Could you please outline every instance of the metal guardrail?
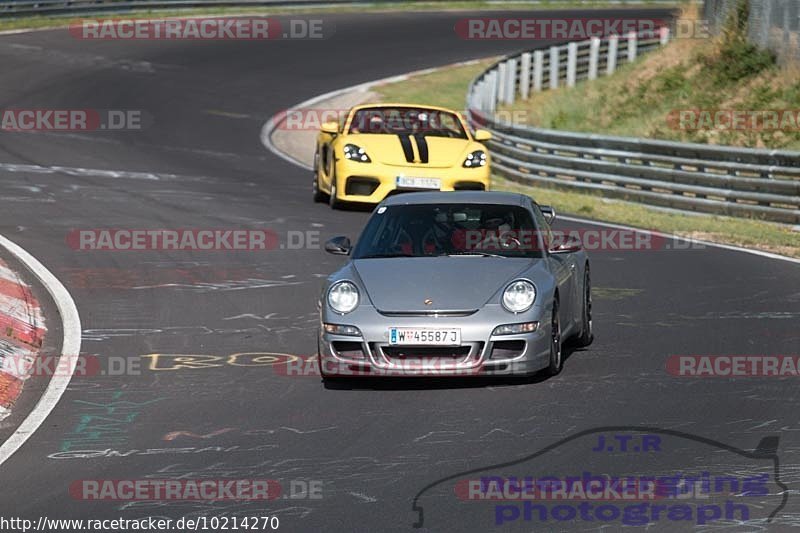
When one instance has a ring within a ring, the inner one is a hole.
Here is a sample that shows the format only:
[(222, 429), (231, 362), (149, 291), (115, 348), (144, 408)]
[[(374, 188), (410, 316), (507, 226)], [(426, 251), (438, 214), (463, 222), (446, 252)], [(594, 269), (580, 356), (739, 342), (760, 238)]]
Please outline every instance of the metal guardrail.
[[(597, 192), (603, 196), (682, 210), (761, 219), (800, 225), (800, 152), (752, 149), (558, 131), (514, 124), (497, 117), (497, 103), (513, 103), (515, 96), (526, 95), (528, 70), (516, 66), (522, 64), (522, 55), (543, 52), (538, 50), (507, 57), (491, 66), (471, 83), (467, 96), (468, 119), (474, 126), (490, 130), (494, 136), (487, 144), (493, 159), (493, 171), (507, 179), (546, 187)], [(581, 50), (587, 43), (558, 46), (556, 51), (544, 50), (543, 57), (561, 58), (570, 53), (569, 48)], [(558, 67), (556, 85), (572, 81), (565, 68)], [(638, 53), (657, 47), (659, 43), (640, 39)], [(575, 67), (574, 79), (589, 79), (589, 68)], [(598, 44), (600, 52), (608, 49), (608, 42)], [(620, 46), (618, 60), (629, 53)], [(573, 61), (569, 64), (586, 65), (586, 61)], [(551, 74), (545, 63), (541, 72)], [(501, 69), (506, 81), (501, 81)]]

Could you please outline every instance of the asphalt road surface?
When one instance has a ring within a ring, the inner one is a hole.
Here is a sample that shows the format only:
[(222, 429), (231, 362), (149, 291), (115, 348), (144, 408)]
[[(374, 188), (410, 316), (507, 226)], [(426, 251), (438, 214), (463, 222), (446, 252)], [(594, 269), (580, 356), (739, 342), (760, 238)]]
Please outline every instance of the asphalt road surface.
[[(105, 374), (76, 378), (46, 422), (0, 469), (0, 515), (30, 518), (250, 517), (277, 516), (284, 531), (406, 531), (420, 520), (413, 499), (425, 508), (422, 527), (432, 531), (485, 531), (495, 529), (498, 510), (490, 504), (460, 502), (451, 482), (435, 482), (467, 471), (519, 460), (577, 432), (604, 427), (609, 439), (633, 426), (675, 430), (714, 440), (714, 446), (691, 440), (660, 449), (640, 471), (717, 471), (737, 463), (720, 444), (752, 451), (764, 436), (779, 436), (780, 480), (790, 491), (785, 507), (775, 489), (752, 517), (781, 506), (770, 526), (761, 520), (739, 528), (781, 530), (797, 524), (799, 507), (793, 496), (800, 457), (800, 416), (796, 405), (797, 378), (686, 379), (666, 372), (667, 357), (688, 354), (800, 355), (800, 272), (795, 264), (717, 248), (592, 253), (596, 341), (589, 349), (572, 352), (558, 378), (521, 381), (404, 381), (326, 389), (317, 376), (284, 375), (273, 362), (316, 353), (316, 300), (322, 279), (342, 263), (312, 243), (340, 234), (356, 237), (368, 213), (335, 211), (311, 202), (310, 175), (266, 151), (258, 139), (262, 125), (273, 113), (322, 92), (412, 70), (512, 51), (525, 45), (515, 41), (464, 41), (454, 35), (453, 25), (464, 13), (320, 15), (336, 32), (325, 41), (84, 41), (62, 30), (0, 36), (0, 108), (142, 110), (146, 126), (142, 131), (0, 133), (0, 232), (23, 246), (62, 280), (77, 304), (83, 326), (82, 352), (96, 355)], [(96, 228), (269, 229), (285, 245), (267, 252), (179, 251), (80, 251), (71, 246), (70, 231)], [(269, 501), (87, 501), (69, 490), (79, 480), (177, 479), (273, 479), (281, 482), (284, 497)], [(514, 472), (518, 474), (608, 472), (638, 459), (618, 452), (592, 452), (598, 437), (592, 434)], [(543, 530), (595, 530), (602, 521), (568, 520), (539, 524), (520, 518), (496, 527)], [(3, 431), (7, 438), (43, 385), (34, 379)], [(665, 529), (712, 529), (692, 521), (662, 521)], [(598, 229), (592, 225), (562, 222), (561, 227)], [(51, 308), (48, 321), (57, 333), (57, 318)], [(555, 16), (589, 16), (579, 10)]]

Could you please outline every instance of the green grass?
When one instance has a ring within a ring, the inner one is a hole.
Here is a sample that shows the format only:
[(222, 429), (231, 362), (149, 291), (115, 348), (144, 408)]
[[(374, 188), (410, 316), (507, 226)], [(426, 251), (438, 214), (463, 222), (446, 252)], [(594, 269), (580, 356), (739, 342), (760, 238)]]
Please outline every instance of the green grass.
[(456, 110), (463, 110), (465, 106), (466, 88), (473, 79), (492, 64), (494, 60), (488, 59), (471, 64), (456, 66), (438, 70), (432, 73), (414, 76), (413, 81), (392, 83), (377, 86), (373, 88), (383, 102), (396, 102), (400, 103), (409, 102), (418, 102), (445, 107)]
[(700, 215), (695, 216), (652, 208), (643, 204), (605, 199), (598, 195), (527, 186), (494, 176), (492, 182), (493, 189), (524, 193), (534, 197), (538, 203), (555, 206), (556, 210), (582, 217), (675, 234), (696, 239), (742, 246), (800, 258), (800, 232), (792, 230), (790, 226), (762, 221), (740, 218)]
[[(417, 11), (472, 10), (518, 10), (526, 6), (536, 10), (547, 9), (561, 9), (581, 7), (604, 8), (635, 8), (643, 6), (658, 7), (669, 7), (669, 4), (656, 3), (646, 0), (633, 0), (621, 5), (609, 2), (589, 0), (543, 0), (536, 3), (524, 4), (517, 2), (502, 2), (496, 3), (469, 0), (465, 1), (439, 2), (409, 1), (396, 4), (373, 4), (367, 3), (356, 6), (331, 6), (311, 7), (307, 6), (289, 7), (231, 7), (193, 8), (169, 10), (133, 10), (129, 12), (112, 12), (76, 15), (32, 16), (0, 19), (0, 31), (27, 29), (57, 28), (66, 26), (82, 18), (145, 18), (212, 15), (281, 15), (285, 14), (306, 15), (329, 13), (394, 12)], [(678, 5), (681, 0), (676, 0), (674, 5)]]
[(611, 76), (565, 88), (534, 94), (530, 99), (500, 108), (507, 112), (514, 111), (525, 123), (547, 128), (688, 142), (795, 150), (800, 150), (800, 128), (790, 123), (784, 130), (732, 129), (724, 127), (693, 129), (682, 127), (677, 119), (679, 110), (741, 110), (745, 111), (796, 110), (800, 107), (800, 77), (797, 70), (779, 67), (771, 53), (757, 48), (748, 42), (742, 32), (740, 22), (733, 17), (723, 35), (714, 39), (678, 39), (665, 47), (641, 57), (632, 64), (626, 64)]

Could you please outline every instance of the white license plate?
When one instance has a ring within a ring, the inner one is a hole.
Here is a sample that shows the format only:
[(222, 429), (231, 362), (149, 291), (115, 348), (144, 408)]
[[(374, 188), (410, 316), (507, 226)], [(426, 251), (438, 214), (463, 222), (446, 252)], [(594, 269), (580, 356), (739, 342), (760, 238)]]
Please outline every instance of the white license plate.
[(415, 177), (403, 176), (397, 176), (396, 181), (397, 187), (421, 189), (432, 189), (439, 190), (441, 187), (441, 180), (437, 178)]
[(389, 341), (391, 345), (426, 345), (449, 346), (459, 346), (461, 343), (461, 333), (460, 329), (443, 329), (421, 328), (390, 328), (389, 333)]

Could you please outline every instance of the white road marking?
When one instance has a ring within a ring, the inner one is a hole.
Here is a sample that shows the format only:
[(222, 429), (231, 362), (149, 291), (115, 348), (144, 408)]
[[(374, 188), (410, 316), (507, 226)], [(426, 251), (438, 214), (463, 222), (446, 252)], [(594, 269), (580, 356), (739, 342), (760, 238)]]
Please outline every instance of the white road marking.
[[(18, 245), (0, 234), (0, 246), (4, 247), (31, 271), (44, 286), (54, 301), (62, 320), (63, 334), (61, 355), (57, 364), (57, 368), (68, 368), (69, 372), (65, 376), (63, 372), (52, 377), (45, 391), (33, 409), (15, 431), (0, 447), (0, 466), (9, 459), (41, 425), (57, 404), (68, 387), (77, 363), (76, 355), (80, 353), (81, 335), (81, 326), (78, 311), (70, 294), (57, 278), (34, 257)], [(66, 358), (68, 366), (62, 365), (61, 358)]]
[(375, 498), (359, 492), (355, 492), (351, 491), (349, 494), (366, 503), (373, 503), (379, 501)]
[(800, 264), (800, 259), (754, 249), (750, 249), (737, 246), (695, 239), (677, 235), (648, 230), (617, 224), (597, 221), (576, 217), (558, 215), (558, 218), (573, 222), (588, 223), (588, 224), (643, 233), (647, 233), (658, 237), (670, 239), (697, 244), (708, 247), (711, 247), (747, 253), (768, 258)]

